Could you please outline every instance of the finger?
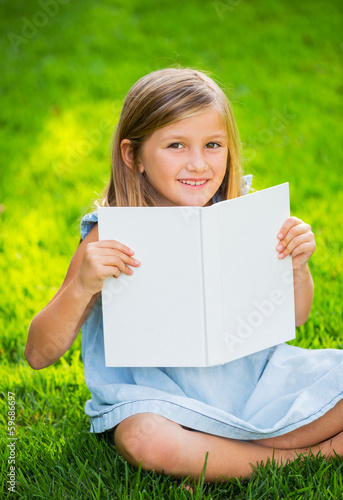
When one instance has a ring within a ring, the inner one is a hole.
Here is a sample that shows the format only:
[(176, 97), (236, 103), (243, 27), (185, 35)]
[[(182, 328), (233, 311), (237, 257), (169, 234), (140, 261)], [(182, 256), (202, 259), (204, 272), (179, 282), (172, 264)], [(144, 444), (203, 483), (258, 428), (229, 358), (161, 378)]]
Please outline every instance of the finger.
[(118, 257), (126, 263), (126, 264), (134, 266), (138, 266), (140, 265), (140, 261), (139, 260), (129, 256), (119, 250), (107, 247), (105, 248), (100, 248), (96, 247), (96, 248), (89, 249), (93, 256), (93, 258), (98, 259), (104, 257)]
[(289, 231), (293, 226), (301, 224), (302, 222), (301, 220), (295, 217), (290, 217), (285, 223), (280, 230), (277, 236), (280, 240), (284, 239), (288, 233)]
[[(111, 276), (114, 278), (118, 279), (122, 273), (121, 269), (119, 267), (115, 266), (105, 266), (105, 272), (104, 274), (105, 278)], [(134, 272), (129, 268), (128, 267), (128, 271), (123, 274), (131, 275)]]
[(134, 251), (130, 248), (122, 243), (119, 242), (115, 240), (101, 240), (96, 242), (91, 243), (87, 244), (92, 247), (103, 248), (108, 248), (117, 249), (128, 255), (130, 255), (134, 254)]
[(300, 222), (300, 223), (293, 226), (289, 229), (287, 235), (285, 235), (283, 239), (280, 239), (279, 244), (278, 242), (277, 249), (281, 245), (285, 248), (294, 238), (300, 235), (304, 236), (307, 232), (309, 235), (311, 231), (311, 227), (307, 224), (306, 224), (301, 221)]
[(278, 254), (278, 258), (282, 259), (288, 256), (289, 254), (293, 258), (298, 255), (303, 254), (308, 256), (308, 260), (314, 252), (316, 247), (314, 243), (312, 241), (309, 241), (305, 242), (301, 243), (303, 244), (297, 245), (291, 252), (288, 247), (282, 252)]
[(310, 242), (305, 242), (300, 245), (297, 246), (291, 253), (292, 258), (293, 258), (299, 255), (303, 254), (308, 256), (308, 258), (311, 256), (314, 250), (313, 248), (313, 244)]
[[(102, 260), (102, 265), (109, 267), (116, 267), (120, 270), (119, 271), (124, 273), (128, 275), (132, 275), (133, 271), (125, 262), (118, 257), (117, 256), (113, 256), (109, 258), (103, 261)], [(136, 268), (140, 263), (138, 264), (134, 264)]]
[[(292, 253), (292, 252), (297, 246), (302, 244), (303, 243), (312, 241), (312, 233), (308, 233), (306, 232), (293, 237), (294, 238), (290, 239), (288, 243), (287, 243), (286, 239), (280, 241), (276, 248), (279, 252), (281, 252), (286, 256)], [(297, 232), (300, 233), (300, 229), (296, 229)], [(299, 226), (295, 227), (298, 228)]]
[[(112, 271), (111, 272), (112, 276), (115, 278), (119, 278), (119, 277), (121, 274), (120, 268), (119, 270), (117, 267), (114, 267)], [(110, 277), (110, 274), (109, 275)]]

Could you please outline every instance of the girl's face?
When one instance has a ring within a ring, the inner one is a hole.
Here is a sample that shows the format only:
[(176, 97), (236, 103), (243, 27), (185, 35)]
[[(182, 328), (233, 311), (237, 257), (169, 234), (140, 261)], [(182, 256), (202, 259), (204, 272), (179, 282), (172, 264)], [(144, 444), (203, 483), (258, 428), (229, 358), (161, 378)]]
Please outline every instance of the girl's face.
[(144, 142), (138, 162), (140, 172), (145, 171), (150, 182), (162, 198), (162, 206), (204, 206), (209, 202), (218, 189), (222, 182), (226, 171), (228, 152), (228, 143), (223, 123), (217, 110), (211, 108), (198, 115), (185, 119), (157, 130)]

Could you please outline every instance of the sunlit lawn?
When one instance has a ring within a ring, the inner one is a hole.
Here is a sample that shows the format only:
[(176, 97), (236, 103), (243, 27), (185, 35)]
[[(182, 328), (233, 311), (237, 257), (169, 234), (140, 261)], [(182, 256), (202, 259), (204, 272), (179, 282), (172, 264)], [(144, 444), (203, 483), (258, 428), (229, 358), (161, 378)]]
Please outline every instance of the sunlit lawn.
[[(109, 145), (124, 96), (132, 84), (147, 72), (175, 64), (209, 70), (224, 85), (233, 104), (243, 144), (244, 171), (254, 175), (254, 188), (261, 189), (285, 182), (290, 182), (292, 214), (310, 223), (316, 235), (317, 249), (311, 261), (311, 268), (316, 287), (313, 309), (308, 322), (297, 330), (295, 345), (310, 348), (342, 348), (342, 248), (343, 196), (341, 131), (342, 101), (342, 8), (339, 0), (238, 2), (185, 1), (164, 2), (123, 0), (98, 2), (88, 0), (27, 2), (0, 1), (1, 53), (1, 106), (0, 263), (2, 280), (0, 305), (1, 359), (0, 373), (2, 434), (7, 441), (7, 392), (15, 392), (17, 413), (16, 472), (16, 495), (21, 498), (192, 498), (179, 482), (136, 470), (126, 464), (111, 445), (89, 434), (89, 423), (83, 412), (84, 403), (90, 396), (83, 379), (80, 336), (66, 355), (52, 367), (38, 372), (29, 367), (23, 355), (28, 327), (33, 316), (49, 301), (60, 285), (79, 240), (79, 222), (105, 186), (109, 173)], [(289, 465), (281, 472), (271, 466), (261, 468), (250, 482), (236, 481), (219, 486), (194, 486), (194, 498), (341, 498), (343, 465), (340, 459), (327, 462), (319, 459)], [(7, 493), (8, 450), (3, 447), (2, 486)]]

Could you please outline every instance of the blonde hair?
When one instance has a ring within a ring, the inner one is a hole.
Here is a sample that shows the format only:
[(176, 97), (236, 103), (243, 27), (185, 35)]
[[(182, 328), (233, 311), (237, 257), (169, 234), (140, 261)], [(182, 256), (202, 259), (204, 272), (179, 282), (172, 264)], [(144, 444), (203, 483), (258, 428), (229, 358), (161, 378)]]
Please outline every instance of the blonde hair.
[[(226, 173), (222, 182), (217, 191), (223, 200), (239, 197), (241, 193), (241, 179), (242, 173), (240, 161), (240, 142), (236, 123), (228, 99), (222, 90), (212, 79), (202, 72), (196, 70), (184, 68), (167, 68), (150, 73), (138, 80), (130, 90), (125, 99), (113, 142), (111, 177), (99, 204), (103, 206), (159, 206), (159, 196), (147, 177), (145, 172), (141, 173), (138, 168), (138, 159), (145, 140), (156, 130), (186, 118), (199, 114), (210, 107), (215, 107), (222, 117), (228, 140), (228, 156)], [(128, 168), (122, 158), (120, 145), (123, 139), (127, 139), (131, 141), (134, 163), (132, 168)]]

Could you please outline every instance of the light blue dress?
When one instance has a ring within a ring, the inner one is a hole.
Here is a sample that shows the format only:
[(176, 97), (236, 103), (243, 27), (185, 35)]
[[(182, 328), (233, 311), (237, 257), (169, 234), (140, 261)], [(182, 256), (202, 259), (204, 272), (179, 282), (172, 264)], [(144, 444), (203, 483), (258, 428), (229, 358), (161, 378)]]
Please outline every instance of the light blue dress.
[[(91, 399), (85, 403), (85, 411), (91, 421), (91, 432), (100, 433), (112, 428), (128, 417), (139, 413), (152, 412), (163, 416), (184, 426), (211, 434), (243, 440), (251, 440), (278, 436), (310, 423), (326, 413), (343, 397), (343, 351), (334, 349), (310, 350), (283, 344), (256, 353), (220, 366), (200, 368), (127, 368), (105, 367), (101, 296), (93, 307), (82, 328), (82, 352), (85, 374), (85, 381), (91, 393)], [(84, 216), (81, 222), (81, 237), (85, 237), (97, 221), (97, 212)], [(248, 193), (251, 178), (246, 177), (242, 190), (243, 194)], [(214, 197), (213, 202), (219, 201), (218, 197)]]

